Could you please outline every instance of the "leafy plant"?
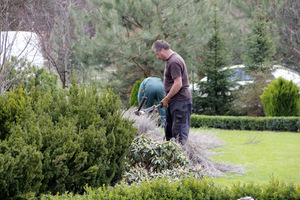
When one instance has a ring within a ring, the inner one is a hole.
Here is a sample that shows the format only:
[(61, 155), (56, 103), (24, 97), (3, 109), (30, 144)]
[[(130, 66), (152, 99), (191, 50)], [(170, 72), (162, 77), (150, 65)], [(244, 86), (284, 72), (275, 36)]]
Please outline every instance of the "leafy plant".
[(136, 138), (132, 143), (130, 152), (127, 156), (127, 160), (129, 165), (135, 167), (141, 167), (145, 168), (149, 172), (161, 172), (162, 170), (171, 169), (188, 165), (189, 161), (181, 154), (181, 150), (179, 146), (174, 142), (166, 142), (161, 144), (143, 135)]
[(150, 138), (146, 137), (145, 135), (141, 135), (134, 140), (131, 146), (131, 150), (127, 156), (127, 172), (124, 177), (127, 183), (131, 183), (137, 181), (141, 181), (146, 179), (150, 179), (161, 177), (177, 178), (184, 177), (193, 177), (202, 178), (202, 175), (199, 170), (192, 168), (191, 164), (183, 154), (182, 150), (178, 144), (172, 141), (161, 143), (155, 141)]

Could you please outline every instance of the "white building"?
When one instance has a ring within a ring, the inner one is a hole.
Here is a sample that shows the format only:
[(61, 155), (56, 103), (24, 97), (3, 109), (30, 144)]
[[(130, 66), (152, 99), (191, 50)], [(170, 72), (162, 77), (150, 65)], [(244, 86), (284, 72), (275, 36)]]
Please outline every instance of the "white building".
[[(295, 71), (279, 65), (274, 65), (273, 68), (272, 74), (275, 80), (276, 79), (280, 77), (281, 77), (286, 80), (291, 81), (297, 85), (299, 88), (300, 86), (300, 74)], [(232, 81), (236, 81), (239, 85), (245, 85), (245, 84), (253, 82), (253, 78), (250, 76), (245, 74), (244, 70), (243, 72), (244, 65), (235, 65), (230, 67), (230, 69), (232, 69), (234, 73), (234, 76), (231, 77)], [(200, 80), (201, 81), (207, 81), (207, 77), (205, 77)], [(194, 85), (195, 90), (199, 90), (199, 88), (197, 86), (197, 84)], [(192, 90), (192, 86), (190, 86), (191, 88)]]
[(12, 55), (13, 56), (18, 58), (19, 59), (25, 58), (26, 60), (30, 62), (34, 65), (39, 67), (43, 67), (44, 65), (44, 60), (41, 51), (38, 38), (36, 34), (32, 32), (28, 32), (20, 31), (17, 32), (13, 31), (9, 31), (7, 32), (1, 32), (0, 35), (0, 64), (3, 63), (3, 58), (10, 59)]

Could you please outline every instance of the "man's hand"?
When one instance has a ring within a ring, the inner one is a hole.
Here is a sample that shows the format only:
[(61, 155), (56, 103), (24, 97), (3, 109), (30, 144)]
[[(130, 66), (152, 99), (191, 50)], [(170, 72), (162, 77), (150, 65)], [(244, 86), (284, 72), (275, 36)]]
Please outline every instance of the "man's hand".
[(162, 108), (166, 107), (169, 101), (169, 99), (170, 98), (166, 97), (160, 101), (162, 102), (160, 103), (164, 103), (163, 104)]

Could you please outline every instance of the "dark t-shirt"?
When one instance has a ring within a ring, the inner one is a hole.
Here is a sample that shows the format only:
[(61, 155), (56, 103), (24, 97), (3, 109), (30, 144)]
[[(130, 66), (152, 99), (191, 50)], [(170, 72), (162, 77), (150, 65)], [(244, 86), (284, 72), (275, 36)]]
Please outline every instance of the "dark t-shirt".
[(164, 90), (167, 95), (171, 88), (174, 83), (174, 79), (178, 77), (182, 77), (182, 87), (177, 94), (176, 94), (170, 99), (170, 103), (171, 102), (175, 100), (187, 100), (192, 98), (191, 93), (189, 87), (189, 83), (187, 69), (184, 61), (182, 57), (178, 54), (174, 52), (168, 59), (166, 63), (166, 65), (164, 73)]

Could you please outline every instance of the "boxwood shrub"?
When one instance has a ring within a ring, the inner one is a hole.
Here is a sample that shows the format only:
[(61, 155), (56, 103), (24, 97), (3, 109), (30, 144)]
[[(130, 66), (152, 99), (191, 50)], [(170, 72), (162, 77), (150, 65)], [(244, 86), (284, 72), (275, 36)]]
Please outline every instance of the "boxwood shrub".
[(300, 117), (247, 117), (243, 116), (243, 117), (237, 116), (239, 117), (233, 116), (214, 116), (200, 115), (192, 114), (191, 119), (191, 127), (197, 128), (201, 127), (216, 128), (224, 129), (243, 130), (256, 130), (283, 131), (296, 132), (300, 132)]
[(227, 200), (238, 199), (242, 197), (248, 197), (250, 196), (254, 199), (260, 199), (267, 200), (271, 199), (276, 200), (286, 199), (293, 200), (300, 199), (300, 187), (292, 184), (288, 184), (279, 181), (274, 178), (272, 178), (268, 184), (258, 185), (252, 183), (244, 184), (237, 183), (231, 187), (220, 187), (211, 182), (204, 179), (186, 178), (178, 180), (172, 180), (165, 178), (161, 179), (156, 179), (152, 181), (145, 181), (137, 185), (133, 185), (129, 186), (125, 184), (118, 185), (115, 187), (104, 186), (99, 188), (85, 187), (86, 191), (84, 195), (74, 195), (71, 193), (66, 193), (62, 195), (57, 195), (53, 196), (49, 195), (43, 197), (44, 200), (58, 200), (67, 199), (71, 200), (74, 199), (78, 200), (89, 199), (97, 200), (116, 199), (132, 199), (136, 200), (157, 199), (170, 199), (175, 200), (179, 199), (196, 200), (210, 199), (217, 200)]

